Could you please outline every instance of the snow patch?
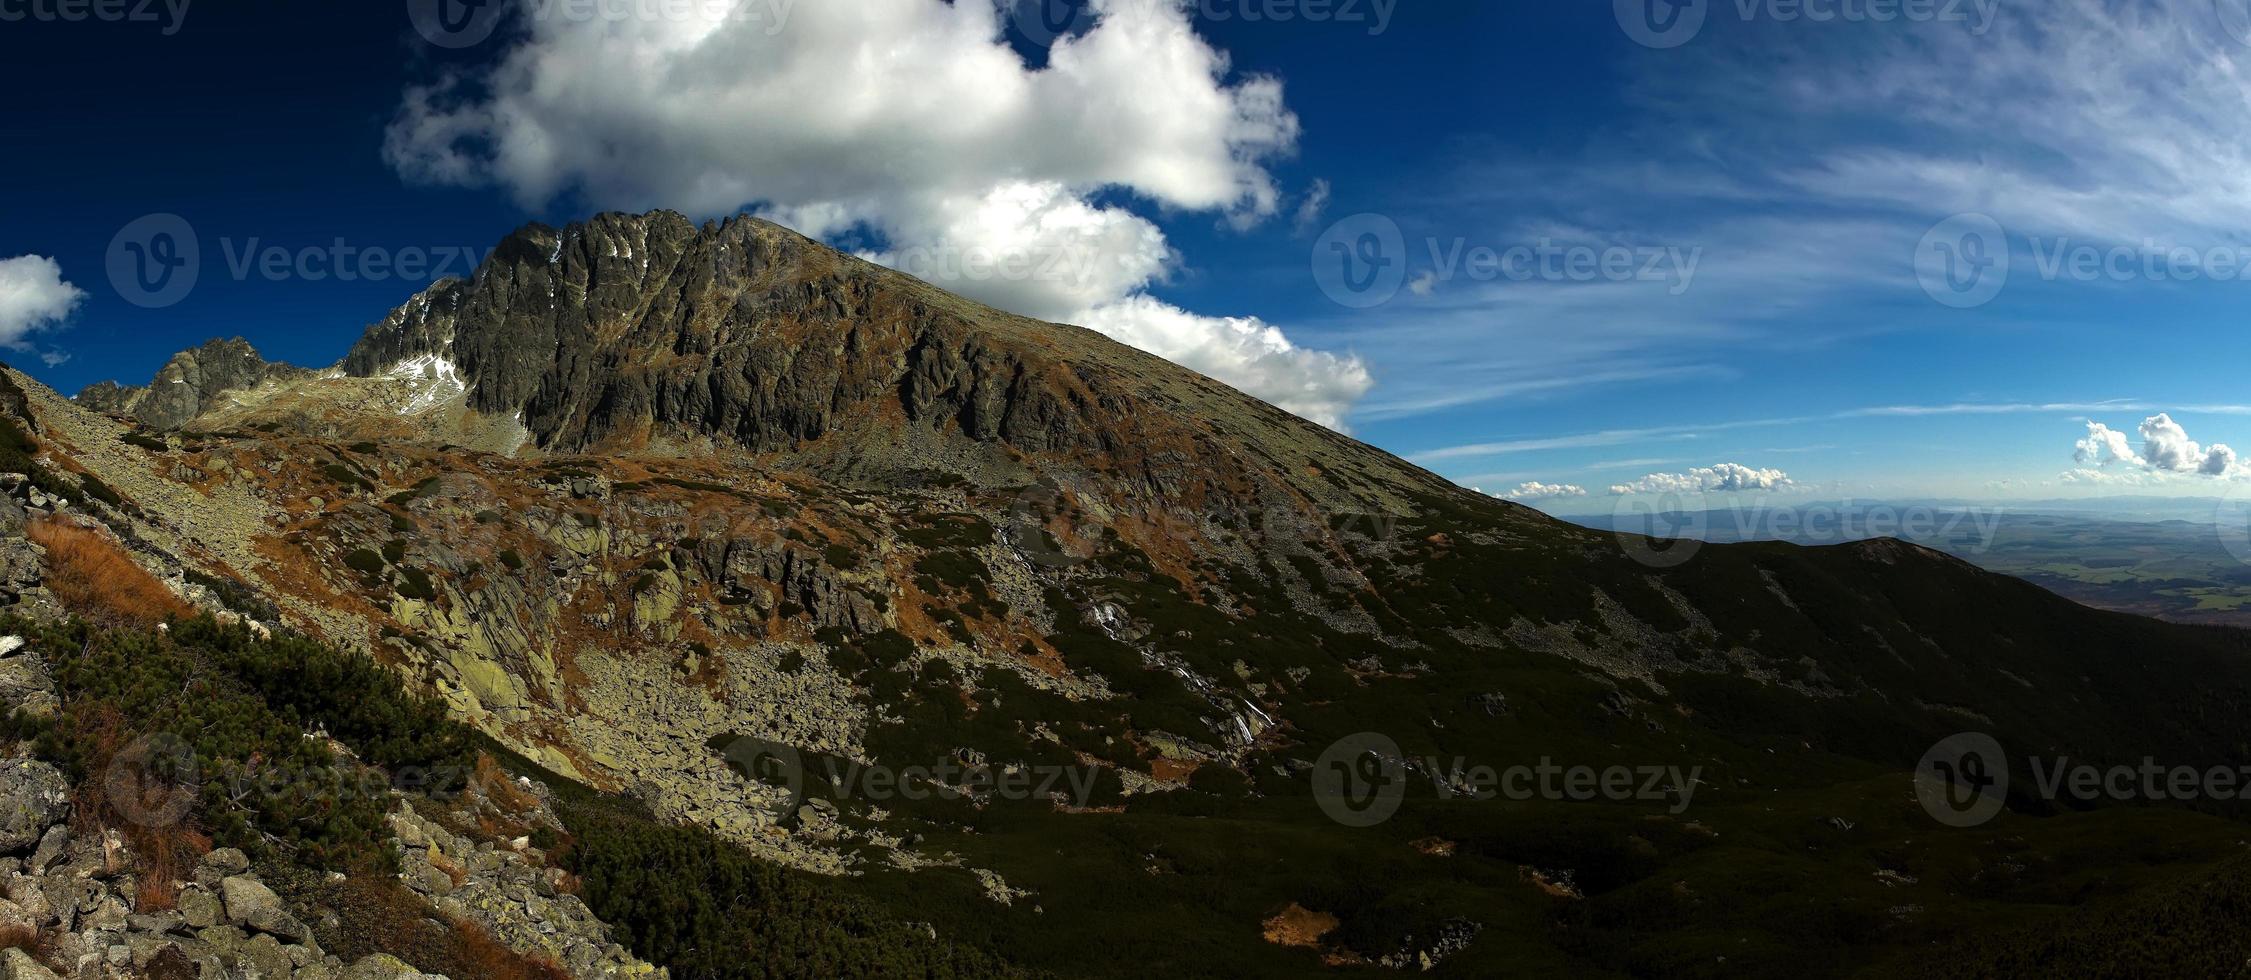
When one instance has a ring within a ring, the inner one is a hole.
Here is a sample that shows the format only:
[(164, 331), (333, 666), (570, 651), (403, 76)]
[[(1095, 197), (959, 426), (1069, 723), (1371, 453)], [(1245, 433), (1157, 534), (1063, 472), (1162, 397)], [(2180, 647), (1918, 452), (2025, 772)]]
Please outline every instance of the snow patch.
[(465, 394), (467, 388), (456, 365), (437, 354), (424, 354), (395, 364), (385, 372), (385, 377), (406, 383), (411, 393), (410, 399), (400, 410), (400, 415), (419, 415)]

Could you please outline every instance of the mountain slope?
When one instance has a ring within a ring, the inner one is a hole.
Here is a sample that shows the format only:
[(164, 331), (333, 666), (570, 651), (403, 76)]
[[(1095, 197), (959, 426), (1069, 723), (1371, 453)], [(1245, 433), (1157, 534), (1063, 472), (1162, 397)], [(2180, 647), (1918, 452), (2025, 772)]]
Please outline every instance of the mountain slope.
[[(1995, 735), (2020, 771), (2029, 756), (2207, 766), (2251, 763), (2246, 634), (2106, 615), (1909, 544), (1711, 546), (1678, 563), (1644, 540), (1573, 527), (1454, 486), (1409, 464), (1089, 331), (1000, 314), (750, 218), (701, 226), (663, 212), (516, 232), (469, 281), (438, 283), (374, 326), (334, 371), (271, 379), (165, 427), (90, 411), (121, 408), (106, 389), (71, 402), (11, 373), (51, 464), (92, 475), (117, 501), (84, 504), (156, 562), (270, 598), (280, 621), (387, 663), (548, 778), (633, 797), (663, 819), (707, 828), (767, 860), (845, 877), (836, 886), (945, 933), (1058, 972), (1263, 974), (1424, 963), (1474, 976), (1516, 966), (1677, 973), (1802, 968), (1831, 973), (1969, 936), (1968, 922), (2023, 922), (2226, 858), (2236, 833), (2227, 801), (2139, 814), (2072, 814), (2015, 787), (2012, 811), (1985, 828), (1947, 829), (1916, 807), (1908, 771), (1936, 740), (1969, 729)], [(1358, 733), (1382, 734), (1419, 785), (1379, 827), (1346, 827), (1315, 799), (1330, 747)], [(1640, 798), (1599, 803), (1561, 793), (1480, 802), (1452, 794), (1461, 766), (1649, 766), (1672, 773)], [(1084, 772), (1084, 791), (916, 800), (848, 777), (865, 767), (988, 766)], [(799, 760), (796, 786), (727, 754), (748, 738)], [(2116, 854), (2107, 833), (2138, 822), (2177, 841), (2165, 854)], [(1131, 949), (1154, 934), (1174, 940), (1136, 960), (1087, 964), (1084, 948)]]

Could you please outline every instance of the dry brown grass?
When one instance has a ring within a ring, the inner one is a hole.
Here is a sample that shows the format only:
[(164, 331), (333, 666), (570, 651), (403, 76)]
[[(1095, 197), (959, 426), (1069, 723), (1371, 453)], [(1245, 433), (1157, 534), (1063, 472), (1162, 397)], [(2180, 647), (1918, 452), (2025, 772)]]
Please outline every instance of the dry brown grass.
[(498, 980), (569, 980), (569, 975), (551, 960), (519, 953), (502, 944), (480, 925), (467, 919), (451, 919), (456, 940), (454, 953), (461, 970), (458, 976), (494, 978)]
[(511, 814), (523, 814), (537, 809), (540, 802), (537, 796), (519, 786), (489, 753), (480, 753), (476, 762), (473, 780), (474, 787), (504, 811)]
[[(135, 748), (121, 713), (100, 704), (74, 714), (70, 737), (85, 749), (92, 778), (83, 780), (73, 793), (73, 831), (82, 838), (100, 840), (113, 828), (125, 840), (137, 877), (136, 906), (143, 913), (173, 909), (177, 899), (176, 882), (187, 879), (214, 844), (184, 813), (175, 813), (173, 794), (193, 792), (193, 788), (161, 784), (147, 770), (150, 759), (127, 752)], [(119, 800), (110, 794), (121, 791), (138, 794), (138, 799)], [(152, 815), (174, 816), (178, 819), (150, 820)]]
[(0, 950), (13, 949), (21, 950), (38, 962), (51, 968), (60, 962), (57, 952), (56, 937), (28, 923), (14, 922), (0, 925)]
[(566, 980), (568, 975), (552, 962), (511, 951), (477, 923), (455, 919), (440, 919), (429, 905), (392, 877), (354, 876), (343, 881), (324, 885), (310, 898), (334, 909), (342, 920), (340, 928), (322, 932), (321, 944), (350, 963), (370, 953), (387, 951), (400, 956), (422, 971), (460, 978), (490, 978), (494, 980)]
[(1281, 912), (1262, 923), (1264, 937), (1267, 942), (1279, 945), (1303, 948), (1319, 948), (1323, 937), (1340, 927), (1340, 920), (1332, 914), (1307, 909), (1296, 903), (1292, 903)]
[(151, 627), (170, 617), (185, 617), (193, 613), (189, 607), (103, 533), (49, 517), (29, 523), (26, 535), (46, 550), (44, 583), (67, 609), (93, 622), (105, 625)]

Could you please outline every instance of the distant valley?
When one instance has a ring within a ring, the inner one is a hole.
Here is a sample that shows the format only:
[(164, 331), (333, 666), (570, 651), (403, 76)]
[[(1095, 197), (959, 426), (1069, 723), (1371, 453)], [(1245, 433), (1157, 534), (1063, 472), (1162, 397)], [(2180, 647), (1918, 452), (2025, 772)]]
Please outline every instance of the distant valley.
[(2038, 501), (2019, 505), (1975, 506), (1954, 502), (1832, 502), (1655, 514), (1585, 515), (1566, 518), (1589, 527), (1717, 543), (1781, 541), (1813, 547), (1890, 536), (1942, 551), (1992, 571), (2024, 579), (2086, 605), (2180, 622), (2251, 627), (2251, 528), (2239, 503), (2209, 498), (2172, 499), (2125, 497), (2078, 501)]

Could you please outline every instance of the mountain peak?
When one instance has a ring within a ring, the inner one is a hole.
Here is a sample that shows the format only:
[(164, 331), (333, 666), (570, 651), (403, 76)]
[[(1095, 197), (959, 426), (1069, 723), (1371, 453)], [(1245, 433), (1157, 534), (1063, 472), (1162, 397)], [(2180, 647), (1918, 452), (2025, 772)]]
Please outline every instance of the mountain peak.
[(287, 381), (308, 376), (313, 372), (289, 364), (265, 361), (249, 341), (239, 336), (229, 339), (215, 339), (172, 356), (148, 387), (133, 387), (107, 381), (85, 388), (76, 399), (90, 410), (131, 417), (160, 430), (180, 427), (217, 406), (224, 393), (254, 388), (273, 380)]
[[(1044, 323), (983, 306), (749, 215), (697, 225), (677, 212), (608, 213), (562, 228), (533, 223), (510, 234), (470, 279), (437, 283), (367, 331), (340, 366), (351, 377), (376, 377), (415, 357), (439, 358), (460, 370), (470, 411), (520, 420), (532, 445), (547, 451), (639, 452), (720, 447), (756, 454), (786, 453), (808, 463), (923, 471), (1022, 470), (1025, 456), (1042, 456), (1044, 467), (1111, 472), (1141, 487), (1190, 496), (1259, 496), (1258, 486), (1295, 483), (1307, 472), (1359, 471), (1373, 488), (1439, 485), (1429, 475), (1195, 373), (1081, 328)], [(1325, 484), (1309, 495), (1333, 496)]]

